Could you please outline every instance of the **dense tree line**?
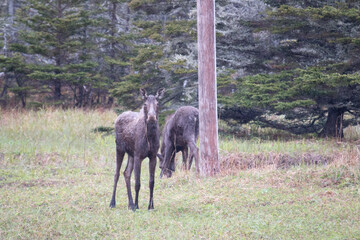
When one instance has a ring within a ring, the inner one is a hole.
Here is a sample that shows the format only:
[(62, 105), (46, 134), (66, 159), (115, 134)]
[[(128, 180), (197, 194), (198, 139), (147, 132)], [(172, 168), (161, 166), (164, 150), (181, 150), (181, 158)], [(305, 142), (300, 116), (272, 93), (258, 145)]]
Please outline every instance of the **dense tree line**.
[(285, 130), (298, 134), (315, 132), (326, 137), (343, 137), (343, 129), (349, 125), (357, 123), (360, 107), (360, 77), (359, 73), (360, 61), (359, 53), (360, 47), (360, 31), (359, 27), (360, 17), (360, 4), (356, 1), (266, 1), (269, 5), (275, 7), (267, 10), (267, 17), (258, 21), (249, 21), (248, 23), (256, 32), (267, 31), (271, 33), (274, 40), (264, 52), (263, 58), (258, 60), (259, 64), (258, 74), (233, 79), (225, 76), (219, 79), (223, 87), (233, 86), (236, 92), (222, 98), (224, 105), (223, 117), (241, 122), (256, 121), (263, 125)]
[[(176, 80), (187, 81), (187, 85), (195, 89), (196, 79), (196, 67), (183, 59), (174, 57), (174, 52), (169, 43), (174, 37), (180, 44), (181, 38), (192, 39), (195, 43), (195, 22), (189, 19), (183, 20), (173, 12), (172, 19), (167, 20), (147, 12), (154, 4), (144, 6), (134, 1), (111, 0), (107, 1), (85, 0), (74, 1), (60, 0), (34, 0), (23, 2), (13, 0), (19, 4), (13, 21), (9, 22), (7, 17), (3, 17), (4, 25), (3, 29), (10, 30), (9, 23), (16, 32), (10, 37), (9, 33), (4, 31), (2, 35), (2, 54), (0, 58), (1, 68), (5, 75), (1, 84), (1, 98), (3, 104), (9, 104), (11, 96), (16, 96), (24, 108), (29, 98), (33, 103), (35, 98), (42, 103), (73, 105), (79, 107), (101, 104), (112, 104), (114, 96), (122, 106), (135, 109), (138, 105), (136, 94), (140, 87), (155, 88), (166, 85), (171, 93), (168, 100), (184, 98), (183, 85)], [(167, 4), (161, 8), (168, 10), (171, 5)]]
[[(124, 108), (137, 108), (140, 103), (136, 96), (139, 88), (143, 87), (155, 90), (160, 87), (168, 88), (163, 103), (168, 108), (188, 104), (197, 106), (196, 2), (184, 0), (102, 0), (7, 0), (0, 8), (0, 50), (0, 102), (2, 106), (57, 105), (81, 107), (112, 105), (114, 101)], [(238, 1), (216, 0), (217, 26), (217, 56), (220, 117), (230, 123), (246, 123), (254, 120), (259, 124), (289, 131), (298, 134), (316, 132), (323, 136), (343, 136), (342, 129), (351, 124), (356, 124), (360, 110), (359, 62), (360, 38), (360, 4), (356, 1), (306, 1), (276, 0)]]

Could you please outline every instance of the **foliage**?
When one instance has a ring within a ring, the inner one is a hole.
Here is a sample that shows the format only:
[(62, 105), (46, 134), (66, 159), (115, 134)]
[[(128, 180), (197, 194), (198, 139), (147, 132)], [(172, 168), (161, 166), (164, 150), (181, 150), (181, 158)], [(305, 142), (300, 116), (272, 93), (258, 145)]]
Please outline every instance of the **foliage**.
[[(16, 19), (16, 25), (12, 26), (17, 28), (19, 37), (18, 39), (12, 39), (10, 47), (10, 53), (6, 55), (8, 66), (13, 55), (22, 56), (23, 65), (22, 68), (26, 69), (26, 74), (16, 76), (16, 83), (27, 81), (34, 88), (38, 89), (50, 88), (53, 92), (53, 99), (59, 101), (64, 100), (63, 93), (71, 89), (73, 91), (74, 101), (76, 106), (83, 106), (90, 101), (90, 96), (93, 89), (101, 89), (107, 87), (103, 77), (97, 74), (95, 70), (98, 65), (93, 62), (95, 55), (94, 38), (88, 33), (96, 27), (99, 23), (98, 19), (94, 18), (96, 12), (89, 9), (89, 1), (82, 0), (74, 1), (53, 1), (33, 0), (21, 4)], [(8, 67), (4, 69), (7, 77), (13, 74)], [(33, 91), (32, 94), (43, 94), (47, 91)], [(17, 88), (16, 93), (24, 92)], [(10, 82), (10, 86), (16, 84)]]
[[(358, 67), (360, 61), (358, 39), (351, 29), (355, 29), (360, 18), (360, 11), (354, 6), (350, 6), (346, 4), (330, 5), (312, 6), (310, 2), (308, 6), (298, 6), (282, 5), (277, 8), (268, 11), (268, 19), (252, 22), (255, 31), (270, 31), (278, 37), (278, 45), (273, 46), (271, 58), (264, 61), (270, 74), (259, 74), (238, 79), (236, 86), (237, 90), (230, 102), (226, 102), (229, 98), (224, 99), (229, 109), (236, 109), (235, 101), (240, 108), (254, 108), (263, 113), (254, 115), (254, 119), (266, 125), (290, 131), (296, 133), (317, 132), (329, 137), (343, 136), (342, 130), (349, 124), (353, 124), (360, 112)], [(355, 118), (351, 119), (344, 119), (344, 113), (351, 113)], [(271, 114), (279, 115), (281, 117), (270, 120), (267, 116)]]
[[(240, 94), (244, 97), (242, 104), (247, 106), (262, 107), (279, 113), (284, 111), (291, 110), (298, 108), (316, 108), (320, 109), (324, 108), (345, 106), (350, 110), (356, 110), (359, 108), (358, 87), (360, 77), (358, 73), (350, 74), (328, 73), (325, 69), (317, 68), (311, 68), (304, 70), (300, 69), (296, 69), (292, 71), (285, 71), (278, 74), (273, 74), (269, 75), (263, 74), (253, 76), (245, 78), (242, 83), (243, 87)], [(350, 95), (343, 95), (344, 90)]]
[[(10, 95), (22, 100), (24, 106), (27, 101), (52, 101), (59, 104), (67, 103), (78, 107), (92, 106), (96, 104), (111, 105), (116, 99), (121, 109), (134, 109), (139, 106), (138, 89), (144, 86), (150, 93), (163, 86), (168, 90), (162, 102), (166, 110), (172, 110), (181, 105), (197, 105), (197, 70), (195, 1), (130, 0), (79, 0), (73, 1), (61, 0), (32, 0), (19, 2), (15, 25), (10, 24), (8, 28), (17, 33), (12, 37), (5, 60), (1, 58), (5, 78), (1, 79), (2, 89), (2, 102), (7, 100)], [(246, 2), (239, 4), (232, 1), (223, 0), (216, 3), (217, 23), (217, 51), (219, 106), (220, 117), (234, 124), (254, 121), (262, 126), (278, 128), (296, 133), (316, 132), (326, 136), (342, 136), (342, 131), (347, 125), (356, 123), (359, 114), (358, 79), (360, 45), (358, 24), (360, 17), (358, 1), (321, 1), (267, 0), (267, 9), (262, 1)], [(1, 26), (7, 21), (2, 18)], [(17, 74), (11, 70), (22, 71)], [(49, 99), (49, 90), (53, 96)]]
[(62, 96), (61, 89), (61, 85), (77, 86), (81, 84), (88, 84), (94, 74), (90, 70), (95, 66), (88, 59), (85, 53), (90, 47), (85, 35), (82, 37), (80, 32), (91, 24), (89, 13), (80, 7), (85, 1), (55, 1), (31, 0), (20, 9), (17, 21), (25, 26), (24, 30), (20, 32), (23, 45), (15, 44), (12, 49), (37, 56), (38, 60), (38, 64), (33, 64), (27, 65), (31, 72), (28, 76), (33, 79), (41, 81), (45, 85), (50, 84), (54, 86), (54, 98), (58, 99)]
[[(167, 86), (168, 90), (167, 93), (168, 99), (163, 102), (174, 101), (181, 101), (186, 102), (192, 99), (193, 91), (184, 89), (183, 81), (192, 88), (195, 86), (196, 68), (189, 64), (187, 60), (177, 56), (176, 49), (168, 47), (180, 40), (184, 40), (185, 44), (191, 41), (195, 41), (195, 22), (191, 20), (187, 19), (186, 20), (154, 21), (140, 20), (132, 22), (135, 27), (132, 36), (138, 42), (133, 45), (133, 50), (132, 55), (128, 61), (130, 71), (123, 77), (123, 81), (115, 84), (111, 91), (112, 95), (118, 98), (119, 103), (130, 108), (136, 108), (139, 104), (137, 97), (138, 90), (140, 86), (150, 88), (149, 92), (153, 92), (160, 87)], [(129, 6), (138, 10), (145, 4), (149, 4), (145, 0), (134, 7), (135, 2), (133, 0)]]
[[(193, 102), (196, 97), (196, 68), (193, 49), (196, 38), (196, 22), (193, 18), (183, 14), (193, 8), (193, 4), (186, 3), (179, 5), (175, 2), (151, 1), (135, 1), (113, 0), (102, 1), (92, 0), (63, 1), (55, 0), (33, 0), (17, 4), (18, 12), (15, 18), (16, 23), (10, 26), (18, 33), (10, 45), (11, 53), (19, 53), (23, 56), (28, 72), (24, 75), (35, 88), (42, 91), (28, 92), (32, 100), (49, 101), (74, 105), (78, 107), (90, 106), (96, 103), (107, 104), (112, 104), (115, 97), (124, 108), (137, 108), (137, 94), (140, 86), (149, 88), (148, 92), (154, 92), (157, 88), (166, 86), (168, 95), (164, 102)], [(5, 83), (3, 92), (10, 88)], [(11, 87), (15, 88), (16, 82), (10, 82)], [(164, 15), (163, 19), (153, 16)], [(10, 76), (12, 72), (6, 72), (6, 76)], [(52, 91), (52, 97), (47, 96)]]
[(37, 85), (31, 82), (27, 76), (31, 71), (25, 61), (24, 57), (21, 54), (15, 53), (9, 56), (0, 56), (0, 68), (4, 70), (4, 71), (8, 73), (6, 77), (13, 80), (12, 83), (14, 84), (8, 84), (8, 90), (16, 94), (20, 99), (24, 108), (26, 105), (26, 99), (30, 92), (34, 90)]

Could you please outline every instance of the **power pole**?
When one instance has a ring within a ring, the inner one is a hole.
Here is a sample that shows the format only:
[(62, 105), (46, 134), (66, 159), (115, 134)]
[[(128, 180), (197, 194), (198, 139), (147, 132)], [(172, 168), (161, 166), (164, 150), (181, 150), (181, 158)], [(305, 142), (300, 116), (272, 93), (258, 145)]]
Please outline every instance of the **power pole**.
[(213, 176), (219, 171), (218, 150), (218, 136), (217, 113), (217, 98), (216, 75), (216, 52), (215, 47), (216, 43), (215, 36), (215, 4), (214, 0), (197, 0), (197, 25), (198, 47), (198, 71), (199, 93), (199, 118), (200, 126), (199, 130), (200, 136), (200, 174), (204, 176)]

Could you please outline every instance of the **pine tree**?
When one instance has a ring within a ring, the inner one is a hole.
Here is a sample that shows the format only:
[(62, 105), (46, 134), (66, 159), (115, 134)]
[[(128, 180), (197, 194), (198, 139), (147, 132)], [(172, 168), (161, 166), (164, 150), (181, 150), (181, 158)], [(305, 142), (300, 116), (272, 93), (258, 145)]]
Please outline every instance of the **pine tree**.
[(26, 98), (30, 95), (31, 91), (35, 89), (35, 84), (29, 80), (27, 76), (30, 72), (29, 68), (25, 61), (24, 57), (20, 53), (15, 53), (10, 56), (0, 56), (0, 68), (3, 68), (7, 75), (6, 77), (12, 81), (8, 85), (8, 90), (13, 93), (17, 95), (21, 102), (22, 107), (26, 107)]
[(87, 2), (83, 0), (30, 0), (22, 7), (17, 20), (26, 27), (20, 34), (24, 44), (18, 44), (14, 46), (15, 49), (31, 54), (37, 57), (37, 64), (32, 64), (30, 69), (31, 73), (28, 76), (33, 79), (42, 81), (44, 85), (50, 85), (53, 90), (53, 98), (58, 101), (62, 96), (62, 86), (66, 85), (77, 85), (82, 83), (93, 75), (90, 71), (94, 66), (93, 63), (86, 63), (84, 60), (81, 64), (77, 61), (84, 47), (79, 37), (79, 33), (84, 27), (84, 11), (81, 5)]
[(0, 11), (0, 27), (2, 30), (0, 33), (0, 46), (1, 50), (0, 61), (0, 70), (2, 74), (1, 78), (5, 81), (1, 82), (0, 80), (0, 85), (2, 85), (2, 89), (0, 95), (0, 99), (1, 99), (7, 104), (9, 99), (8, 94), (10, 92), (14, 93), (20, 100), (23, 107), (27, 106), (26, 105), (26, 99), (30, 92), (34, 87), (27, 75), (29, 73), (29, 69), (27, 68), (25, 58), (21, 54), (17, 53), (12, 49), (12, 45), (18, 41), (16, 34), (17, 28), (14, 23), (15, 14), (15, 10), (18, 5), (23, 1), (20, 0), (9, 0), (3, 5), (5, 11)]
[(129, 7), (133, 17), (130, 26), (130, 34), (129, 34), (132, 52), (129, 52), (127, 70), (122, 80), (116, 83), (111, 91), (112, 94), (119, 99), (120, 103), (131, 108), (136, 108), (140, 104), (135, 97), (140, 87), (144, 87), (149, 89), (153, 92), (160, 87), (167, 86), (167, 96), (163, 102), (175, 101), (188, 103), (194, 97), (196, 97), (197, 82), (196, 66), (187, 59), (195, 56), (189, 57), (191, 50), (189, 47), (196, 43), (196, 22), (183, 12), (188, 12), (194, 5), (190, 2), (184, 2), (180, 4), (174, 1), (141, 1), (133, 0), (129, 2)]
[(74, 95), (75, 106), (80, 107), (90, 106), (95, 104), (93, 95), (96, 95), (97, 99), (97, 103), (100, 103), (101, 92), (108, 87), (105, 80), (98, 71), (100, 67), (98, 63), (96, 63), (98, 54), (97, 37), (95, 33), (98, 32), (101, 27), (101, 20), (99, 16), (101, 11), (97, 9), (97, 4), (91, 1), (83, 1), (80, 7), (78, 21), (79, 21), (77, 34), (73, 37), (78, 40), (80, 44), (76, 54), (71, 58), (71, 62), (68, 69), (71, 74), (69, 80), (68, 84), (72, 90)]
[[(353, 0), (348, 3), (327, 5), (322, 1), (308, 2), (308, 7), (304, 1), (296, 2), (297, 6), (282, 5), (267, 13), (269, 17), (264, 21), (251, 22), (258, 31), (271, 31), (278, 40), (278, 45), (273, 46), (270, 59), (263, 61), (264, 65), (271, 74), (261, 74), (240, 79), (235, 84), (238, 90), (234, 95), (235, 99), (228, 102), (229, 109), (234, 109), (238, 104), (242, 108), (256, 108), (261, 114), (255, 115), (253, 119), (260, 121), (265, 125), (287, 130), (297, 133), (317, 132), (326, 137), (343, 136), (343, 129), (350, 124), (354, 123), (360, 112), (359, 84), (360, 48), (360, 34), (357, 27), (360, 17), (359, 4), (355, 6)], [(275, 120), (266, 117), (268, 113), (284, 116)], [(344, 114), (350, 114), (354, 117), (344, 120)]]
[[(100, 71), (107, 85), (107, 89), (106, 94), (109, 94), (109, 90), (113, 89), (116, 84), (120, 82), (125, 81), (124, 76), (128, 74), (129, 70), (129, 59), (132, 53), (133, 48), (132, 47), (130, 29), (130, 12), (127, 1), (121, 0), (108, 0), (106, 1), (101, 1), (100, 8), (101, 14), (101, 29), (97, 33), (99, 50), (98, 55), (98, 60), (101, 66)], [(111, 104), (114, 102), (112, 94), (107, 101)]]

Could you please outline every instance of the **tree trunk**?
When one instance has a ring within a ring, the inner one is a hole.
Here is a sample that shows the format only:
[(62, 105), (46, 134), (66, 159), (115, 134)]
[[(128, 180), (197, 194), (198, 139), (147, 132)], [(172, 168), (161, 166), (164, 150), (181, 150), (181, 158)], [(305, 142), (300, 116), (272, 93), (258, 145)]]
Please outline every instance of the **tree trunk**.
[(7, 89), (9, 88), (10, 80), (7, 73), (6, 75), (5, 73), (4, 80), (4, 84), (3, 89), (0, 95), (0, 98), (4, 97), (7, 93)]
[[(116, 14), (117, 8), (117, 4), (116, 2), (112, 2), (110, 5), (110, 10), (111, 24), (110, 33), (111, 39), (110, 46), (110, 50), (109, 54), (111, 59), (115, 59), (116, 43), (116, 41), (114, 40), (116, 32), (117, 17)], [(113, 80), (117, 79), (116, 78), (115, 68), (114, 64), (110, 64), (110, 78)]]
[(20, 93), (20, 97), (22, 105), (22, 108), (25, 108), (26, 106), (26, 94), (24, 93)]
[(82, 108), (84, 105), (84, 90), (83, 85), (80, 85), (78, 88), (79, 92), (78, 90), (79, 93), (78, 98), (77, 107)]
[[(26, 106), (26, 91), (28, 90), (20, 90), (18, 93), (18, 95), (20, 99), (22, 104), (22, 108), (25, 108)], [(18, 86), (20, 88), (24, 87), (24, 84), (19, 75), (15, 74), (15, 79)]]
[[(62, 33), (63, 32), (56, 32), (57, 46), (54, 48), (56, 48), (55, 52), (56, 52), (55, 60), (57, 68), (58, 67), (62, 67), (65, 60), (65, 55), (63, 47), (64, 47), (64, 37)], [(62, 81), (59, 79), (55, 79), (54, 82), (54, 99), (56, 100), (60, 100), (61, 98), (61, 91)], [(63, 19), (63, 13), (65, 10), (62, 5), (62, 0), (58, 0), (57, 3), (57, 18), (61, 19), (62, 17)], [(58, 71), (55, 71), (56, 74), (60, 74), (60, 71), (56, 70)]]
[(61, 96), (61, 81), (59, 80), (55, 80), (54, 83), (54, 99), (56, 100), (60, 100)]
[(344, 137), (342, 124), (343, 120), (343, 117), (345, 110), (344, 108), (329, 108), (328, 113), (327, 120), (323, 129), (321, 133), (321, 136), (326, 137), (337, 137), (342, 138)]

